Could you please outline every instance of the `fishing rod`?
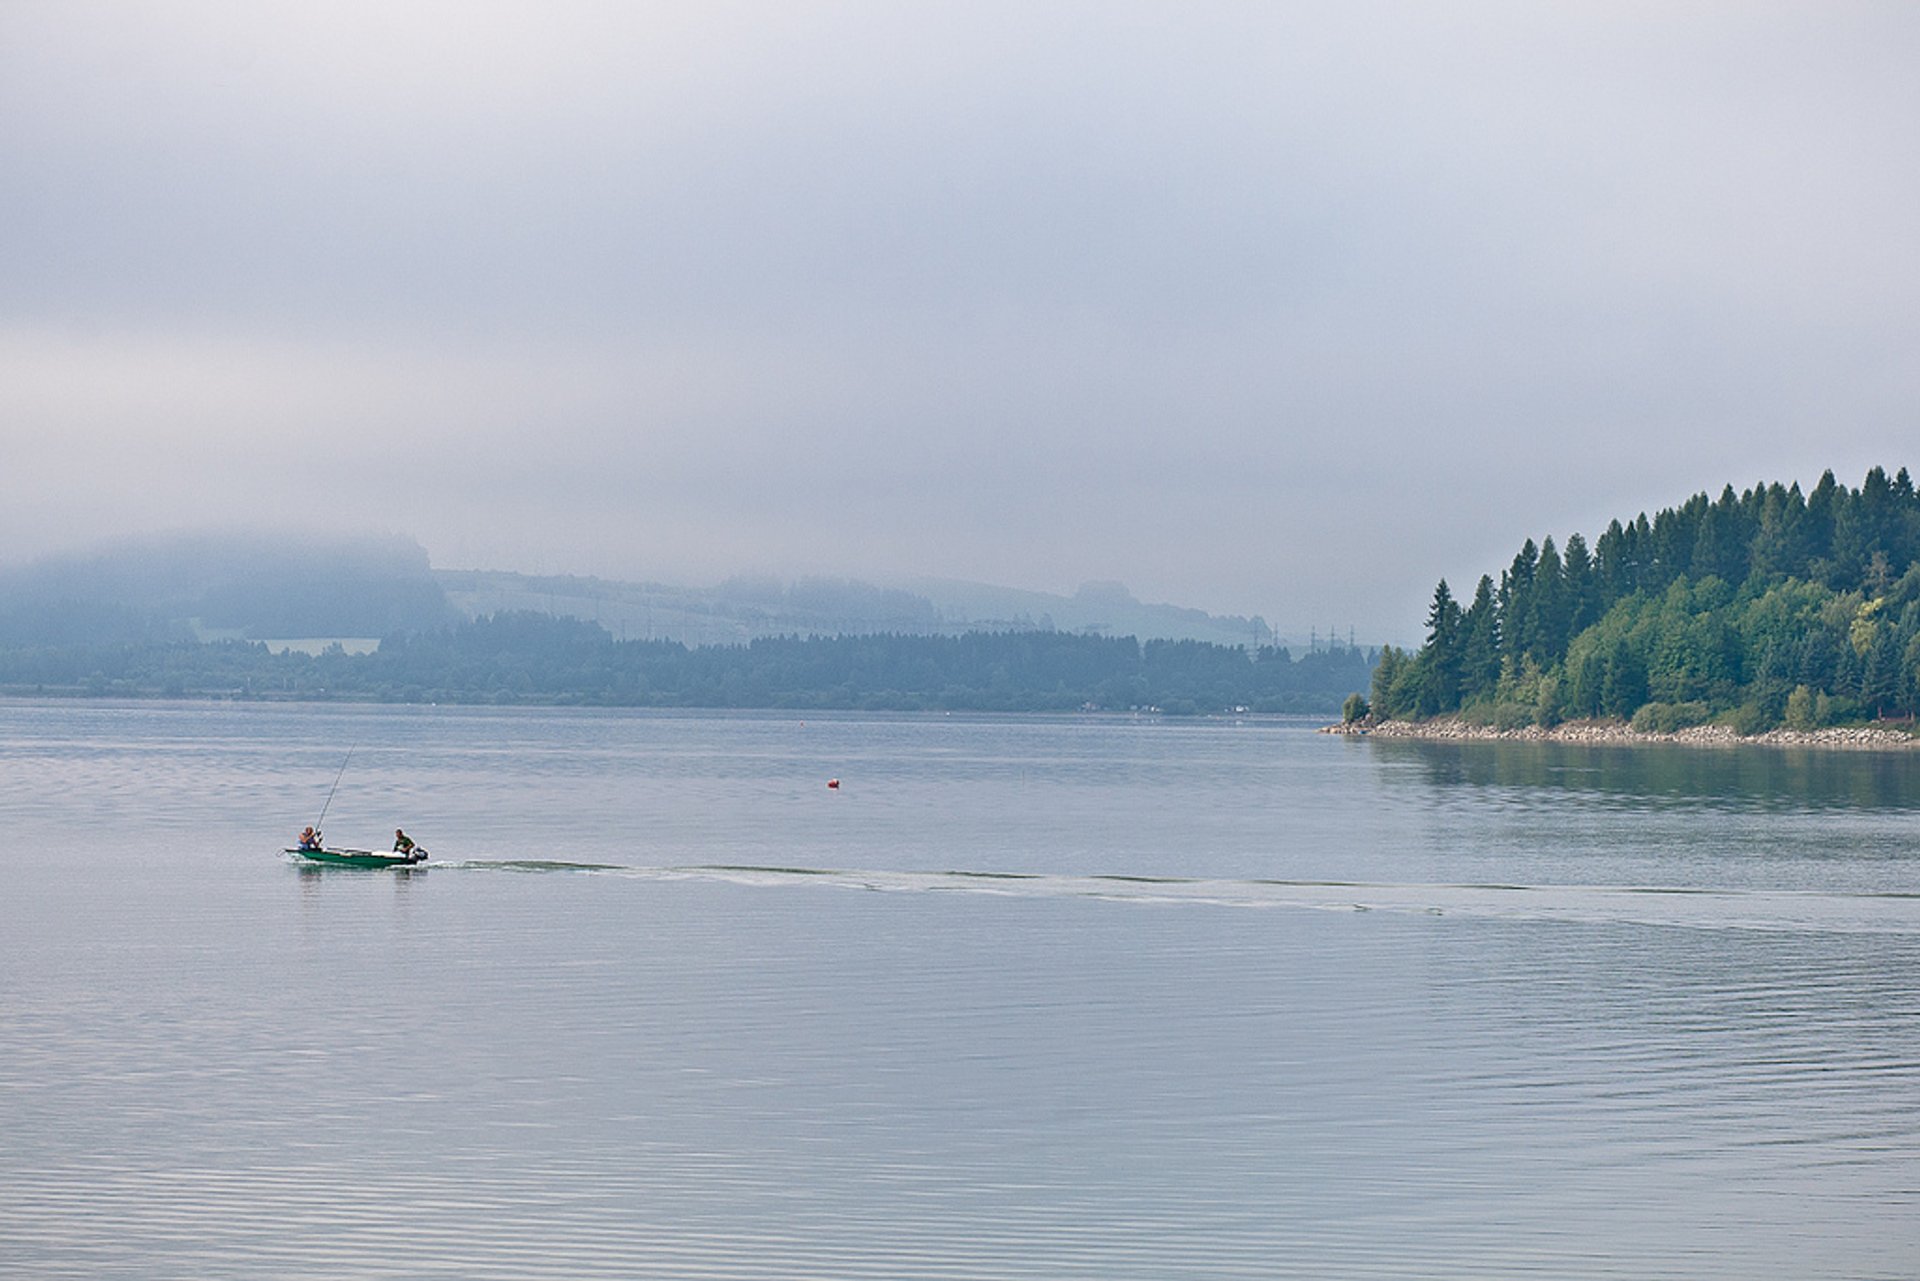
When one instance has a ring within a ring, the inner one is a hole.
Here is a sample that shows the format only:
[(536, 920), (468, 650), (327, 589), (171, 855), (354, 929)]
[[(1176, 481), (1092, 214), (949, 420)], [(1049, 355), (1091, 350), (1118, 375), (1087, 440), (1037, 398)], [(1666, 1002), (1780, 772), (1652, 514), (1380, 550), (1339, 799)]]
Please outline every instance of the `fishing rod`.
[(328, 794), (319, 818), (314, 825), (314, 830), (317, 836), (321, 829), (327, 811), (353, 752), (357, 747), (357, 742), (350, 746)]

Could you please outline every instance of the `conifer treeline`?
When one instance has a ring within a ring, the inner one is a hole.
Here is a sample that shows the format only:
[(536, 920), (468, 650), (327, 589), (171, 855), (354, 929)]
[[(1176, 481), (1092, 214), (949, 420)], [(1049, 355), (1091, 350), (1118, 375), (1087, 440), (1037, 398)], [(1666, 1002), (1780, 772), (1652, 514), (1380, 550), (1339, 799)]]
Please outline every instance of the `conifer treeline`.
[(1667, 728), (1717, 717), (1746, 732), (1786, 723), (1799, 728), (1866, 716), (1911, 717), (1920, 707), (1920, 498), (1905, 467), (1891, 478), (1877, 466), (1852, 490), (1825, 473), (1810, 493), (1776, 483), (1736, 493), (1729, 484), (1715, 500), (1700, 492), (1679, 507), (1609, 525), (1591, 547), (1576, 533), (1559, 549), (1551, 538), (1526, 543), (1497, 581), (1484, 575), (1464, 607), (1441, 580), (1429, 611), (1427, 641), (1417, 654), (1387, 647), (1373, 675), (1371, 711), (1375, 717), (1422, 717), (1451, 712), (1506, 726), (1600, 716), (1630, 718), (1641, 728)]

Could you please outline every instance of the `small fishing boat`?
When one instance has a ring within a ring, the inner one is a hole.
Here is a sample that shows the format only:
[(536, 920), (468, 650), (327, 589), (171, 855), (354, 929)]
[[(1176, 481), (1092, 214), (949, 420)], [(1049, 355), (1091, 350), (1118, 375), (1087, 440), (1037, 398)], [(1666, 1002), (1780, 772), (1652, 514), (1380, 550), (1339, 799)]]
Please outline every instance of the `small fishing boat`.
[(345, 849), (288, 847), (285, 852), (311, 862), (336, 865), (375, 868), (411, 866), (425, 862), (428, 856), (426, 851), (418, 847), (407, 853)]
[(396, 831), (396, 848), (391, 852), (327, 848), (320, 845), (320, 830), (356, 745), (349, 748), (320, 812), (320, 818), (300, 835), (300, 844), (285, 849), (286, 854), (311, 863), (370, 868), (406, 867), (426, 862), (428, 852), (404, 837), (404, 833)]

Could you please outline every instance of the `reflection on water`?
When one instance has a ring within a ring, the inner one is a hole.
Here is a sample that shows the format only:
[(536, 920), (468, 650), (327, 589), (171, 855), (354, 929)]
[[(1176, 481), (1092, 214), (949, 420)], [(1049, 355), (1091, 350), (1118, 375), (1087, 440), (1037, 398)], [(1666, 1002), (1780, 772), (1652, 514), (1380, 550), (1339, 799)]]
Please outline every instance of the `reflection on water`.
[[(40, 1277), (1088, 1277), (1911, 1277), (1920, 1254), (1920, 855), (1899, 777), (1862, 785), (1884, 762), (1838, 755), (1766, 790), (1753, 766), (1716, 793), (1706, 764), (1671, 764), (1333, 742), (1298, 727), (1019, 720), (697, 717), (336, 708), (0, 707), (0, 1275)], [(318, 804), (340, 758), (334, 740), (363, 741), (328, 824), (343, 836), (404, 824), (448, 856), (410, 872), (293, 866), (278, 850)]]
[(1368, 747), (1385, 759), (1413, 762), (1435, 786), (1601, 793), (1638, 807), (1662, 799), (1727, 806), (1911, 810), (1920, 808), (1920, 751), (1828, 751), (1771, 747), (1693, 747), (1667, 744), (1617, 745), (1511, 741), (1432, 742), (1400, 739), (1368, 740)]

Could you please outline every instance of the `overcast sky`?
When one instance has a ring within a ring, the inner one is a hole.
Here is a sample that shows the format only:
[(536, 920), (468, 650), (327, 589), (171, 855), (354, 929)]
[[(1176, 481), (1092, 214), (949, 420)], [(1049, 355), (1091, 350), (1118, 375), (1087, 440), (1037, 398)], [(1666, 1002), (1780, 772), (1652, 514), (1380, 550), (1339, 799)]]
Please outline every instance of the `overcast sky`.
[(147, 530), (309, 521), (414, 534), (440, 565), (708, 582), (738, 571), (965, 578), (1054, 591), (1119, 578), (1143, 598), (1411, 640), (1435, 578), (1462, 585), (1507, 561), (1523, 537), (1581, 531), (1721, 485), (1920, 464), (1920, 7), (1905, 3), (1393, 4), (938, 4), (0, 3), (0, 561)]

